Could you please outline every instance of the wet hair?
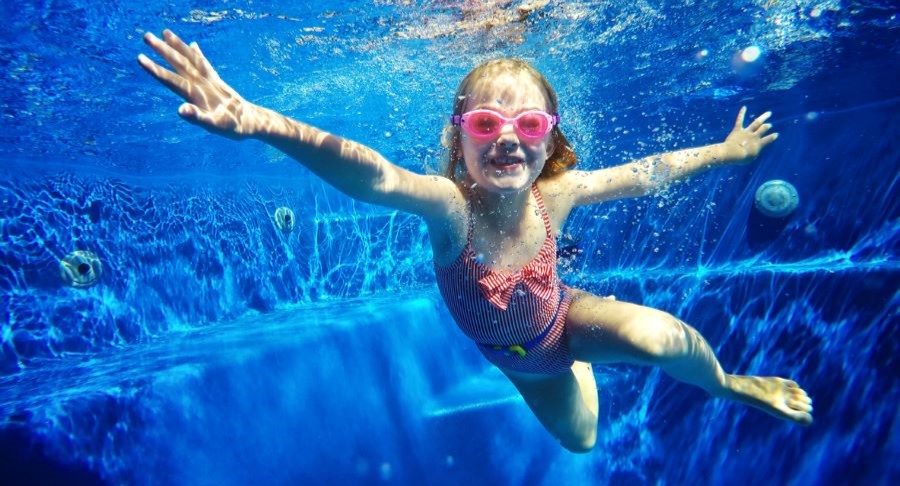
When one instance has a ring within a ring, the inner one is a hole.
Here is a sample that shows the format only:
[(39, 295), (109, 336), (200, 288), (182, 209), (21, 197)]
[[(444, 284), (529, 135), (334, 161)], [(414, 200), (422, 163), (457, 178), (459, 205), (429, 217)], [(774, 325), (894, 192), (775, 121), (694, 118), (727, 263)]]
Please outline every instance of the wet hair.
[[(559, 107), (556, 92), (542, 74), (528, 62), (514, 58), (502, 58), (485, 62), (477, 66), (465, 76), (459, 85), (454, 98), (452, 115), (461, 115), (478, 80), (488, 77), (496, 76), (502, 73), (525, 73), (531, 76), (543, 90), (546, 98), (548, 113), (558, 113)], [(441, 142), (447, 149), (447, 155), (442, 165), (442, 174), (454, 181), (459, 181), (466, 170), (462, 152), (460, 127), (448, 123), (443, 130)], [(550, 177), (575, 166), (578, 159), (558, 124), (551, 130), (553, 152), (549, 156), (539, 178)]]

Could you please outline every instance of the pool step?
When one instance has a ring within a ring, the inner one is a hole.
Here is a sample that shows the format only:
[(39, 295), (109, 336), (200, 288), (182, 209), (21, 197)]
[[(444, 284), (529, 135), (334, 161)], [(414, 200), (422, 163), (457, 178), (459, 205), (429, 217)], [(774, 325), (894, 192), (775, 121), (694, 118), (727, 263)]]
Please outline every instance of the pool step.
[(522, 399), (518, 392), (507, 378), (496, 368), (491, 366), (482, 373), (463, 380), (443, 393), (432, 398), (425, 408), (423, 415), (429, 418), (438, 418), (497, 407), (522, 401)]

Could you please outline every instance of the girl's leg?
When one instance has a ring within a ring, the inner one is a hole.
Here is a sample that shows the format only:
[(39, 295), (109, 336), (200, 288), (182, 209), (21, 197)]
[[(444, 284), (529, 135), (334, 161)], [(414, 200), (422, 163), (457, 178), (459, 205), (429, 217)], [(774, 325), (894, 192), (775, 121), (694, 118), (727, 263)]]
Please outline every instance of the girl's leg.
[(526, 403), (544, 427), (567, 449), (574, 452), (588, 452), (593, 448), (596, 442), (598, 415), (598, 393), (590, 363), (576, 362), (569, 372), (555, 376), (519, 373), (503, 370), (522, 395)]
[(807, 425), (812, 423), (811, 399), (795, 382), (775, 377), (758, 377), (731, 375), (724, 372), (707, 342), (696, 330), (667, 313), (647, 307), (598, 297), (583, 291), (573, 289), (575, 295), (566, 320), (566, 332), (573, 359), (595, 363), (628, 363), (657, 366), (675, 379), (703, 388), (713, 396), (735, 400), (754, 406), (776, 417)]

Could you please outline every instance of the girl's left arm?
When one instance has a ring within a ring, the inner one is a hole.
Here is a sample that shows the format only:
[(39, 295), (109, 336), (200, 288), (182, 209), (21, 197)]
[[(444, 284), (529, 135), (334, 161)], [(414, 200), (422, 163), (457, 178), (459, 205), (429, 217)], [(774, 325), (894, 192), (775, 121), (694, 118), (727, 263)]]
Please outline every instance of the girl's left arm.
[(572, 206), (587, 205), (609, 200), (648, 195), (664, 187), (670, 183), (716, 167), (735, 164), (747, 164), (757, 157), (762, 149), (777, 139), (778, 133), (767, 134), (772, 126), (765, 121), (771, 116), (771, 112), (767, 112), (758, 117), (746, 127), (743, 126), (746, 107), (741, 107), (733, 129), (722, 143), (675, 151), (647, 157), (619, 166), (592, 171), (567, 171), (560, 182), (566, 186), (561, 193), (572, 195)]

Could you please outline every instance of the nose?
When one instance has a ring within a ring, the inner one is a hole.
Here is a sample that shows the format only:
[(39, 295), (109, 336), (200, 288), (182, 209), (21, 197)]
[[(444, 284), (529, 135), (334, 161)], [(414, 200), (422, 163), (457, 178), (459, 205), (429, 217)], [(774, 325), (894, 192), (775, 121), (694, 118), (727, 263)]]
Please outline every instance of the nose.
[(520, 141), (514, 127), (513, 123), (508, 122), (502, 126), (500, 130), (500, 134), (496, 142), (498, 146), (507, 151), (514, 151), (518, 146)]

